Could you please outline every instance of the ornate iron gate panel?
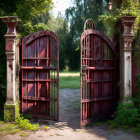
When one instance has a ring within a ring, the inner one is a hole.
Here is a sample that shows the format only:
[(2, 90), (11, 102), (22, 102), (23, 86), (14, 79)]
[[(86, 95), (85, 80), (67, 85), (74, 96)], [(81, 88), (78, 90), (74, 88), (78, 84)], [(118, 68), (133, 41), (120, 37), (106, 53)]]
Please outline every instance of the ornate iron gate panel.
[(94, 29), (94, 24), (91, 20), (87, 20), (84, 26), (84, 31), (81, 36), (81, 125), (85, 125), (92, 120), (99, 120), (107, 118), (114, 112), (117, 105), (117, 99), (119, 95), (119, 91), (117, 86), (118, 80), (118, 73), (117, 68), (118, 66), (116, 54), (114, 45), (113, 44), (104, 34)]
[(29, 35), (22, 40), (22, 47), (21, 76), (22, 74), (21, 83), (21, 105), (22, 109), (21, 109), (23, 114), (29, 114), (34, 118), (50, 119), (57, 120), (59, 119), (58, 105), (59, 85), (59, 56), (58, 39), (56, 35), (53, 32), (49, 31), (41, 31), (36, 33)]

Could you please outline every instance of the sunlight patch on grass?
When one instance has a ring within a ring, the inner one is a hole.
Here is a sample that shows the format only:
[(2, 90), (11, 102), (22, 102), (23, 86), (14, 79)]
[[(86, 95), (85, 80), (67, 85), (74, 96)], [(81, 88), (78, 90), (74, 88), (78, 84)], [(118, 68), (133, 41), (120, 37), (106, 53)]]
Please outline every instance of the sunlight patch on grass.
[(60, 72), (59, 75), (59, 88), (62, 89), (66, 88), (73, 89), (80, 89), (80, 72)]
[(61, 77), (80, 77), (80, 73), (78, 72), (60, 72), (59, 75)]

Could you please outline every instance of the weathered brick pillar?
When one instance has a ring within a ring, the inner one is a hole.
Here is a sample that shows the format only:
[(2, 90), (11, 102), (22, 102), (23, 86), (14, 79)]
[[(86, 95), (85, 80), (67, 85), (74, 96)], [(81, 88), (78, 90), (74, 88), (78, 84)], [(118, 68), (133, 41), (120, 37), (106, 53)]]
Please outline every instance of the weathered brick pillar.
[(4, 119), (7, 121), (13, 121), (15, 118), (15, 112), (16, 100), (15, 83), (15, 70), (15, 55), (16, 41), (16, 37), (17, 37), (16, 33), (17, 17), (12, 16), (10, 17), (1, 17), (0, 19), (6, 24), (7, 28), (7, 32), (4, 37), (5, 37), (6, 41), (5, 47), (5, 51), (7, 59), (7, 96), (6, 103), (4, 109)]
[(132, 43), (134, 39), (134, 35), (133, 31), (132, 26), (134, 23), (136, 17), (130, 16), (123, 16), (125, 17), (121, 17), (121, 21), (123, 26), (123, 30), (121, 42), (120, 55), (120, 88), (121, 98), (127, 97), (131, 97), (132, 95)]

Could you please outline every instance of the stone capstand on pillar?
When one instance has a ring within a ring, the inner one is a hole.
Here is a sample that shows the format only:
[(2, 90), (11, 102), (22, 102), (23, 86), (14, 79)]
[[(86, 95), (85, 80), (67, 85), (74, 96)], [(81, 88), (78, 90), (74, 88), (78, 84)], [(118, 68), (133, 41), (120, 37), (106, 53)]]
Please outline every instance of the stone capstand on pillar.
[(5, 52), (7, 60), (7, 96), (6, 103), (4, 109), (4, 120), (7, 121), (14, 121), (15, 119), (15, 112), (16, 102), (16, 98), (15, 81), (15, 70), (15, 57), (16, 41), (16, 36), (17, 38), (16, 31), (17, 21), (18, 21), (17, 17), (11, 16), (7, 17), (1, 17), (2, 22), (6, 24), (7, 28), (7, 32), (4, 37), (5, 37), (6, 41), (5, 48)]
[(121, 40), (120, 57), (120, 77), (121, 85), (120, 89), (121, 97), (122, 98), (125, 100), (125, 98), (133, 96), (132, 95), (132, 43), (134, 39), (134, 35), (133, 31), (132, 26), (133, 25), (136, 18), (137, 17), (129, 16), (123, 16), (125, 17), (121, 17), (122, 27), (123, 25), (123, 31)]

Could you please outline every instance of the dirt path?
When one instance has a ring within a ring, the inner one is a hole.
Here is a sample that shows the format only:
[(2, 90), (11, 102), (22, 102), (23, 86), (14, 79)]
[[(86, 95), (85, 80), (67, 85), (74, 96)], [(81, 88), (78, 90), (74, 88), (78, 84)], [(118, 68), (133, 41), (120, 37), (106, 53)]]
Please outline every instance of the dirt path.
[[(108, 125), (98, 125), (87, 128), (80, 128), (80, 90), (78, 89), (61, 89), (60, 92), (60, 122), (47, 121), (39, 120), (38, 122), (40, 125), (40, 130), (36, 132), (31, 132), (26, 131), (25, 133), (30, 134), (30, 135), (26, 137), (22, 137), (18, 135), (20, 134), (3, 136), (0, 140), (139, 140), (140, 138), (140, 137), (137, 136), (129, 132), (123, 132), (119, 130), (109, 131), (108, 129)], [(42, 129), (45, 124), (47, 124), (48, 128), (46, 131)]]

